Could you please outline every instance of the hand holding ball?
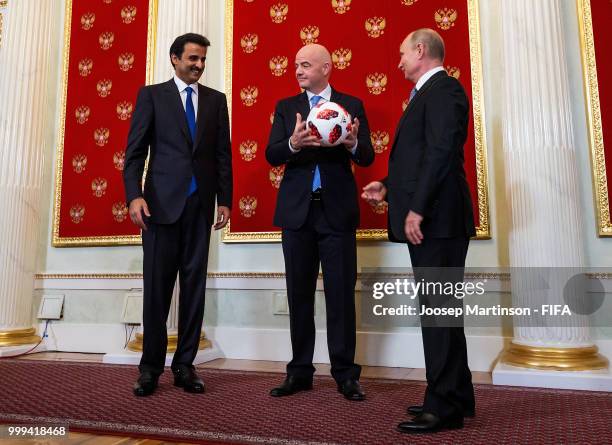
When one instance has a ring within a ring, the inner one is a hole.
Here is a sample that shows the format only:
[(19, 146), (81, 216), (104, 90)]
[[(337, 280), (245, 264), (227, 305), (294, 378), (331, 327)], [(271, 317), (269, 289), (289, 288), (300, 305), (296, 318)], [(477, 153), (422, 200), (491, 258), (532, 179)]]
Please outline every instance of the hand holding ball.
[(311, 135), (316, 137), (322, 146), (330, 147), (339, 145), (343, 143), (351, 131), (352, 127), (351, 118), (350, 114), (341, 106), (334, 102), (325, 102), (317, 105), (312, 108), (307, 118), (306, 125)]

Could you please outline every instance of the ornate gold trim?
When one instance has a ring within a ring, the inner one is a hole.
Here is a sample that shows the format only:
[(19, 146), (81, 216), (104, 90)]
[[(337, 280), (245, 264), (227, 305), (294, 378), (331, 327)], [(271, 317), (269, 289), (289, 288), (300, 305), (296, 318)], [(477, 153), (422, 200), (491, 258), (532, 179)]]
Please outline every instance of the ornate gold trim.
[(598, 82), (590, 0), (577, 0), (577, 6), (579, 21), (581, 51), (583, 70), (584, 86), (586, 101), (586, 110), (593, 177), (593, 186), (598, 236), (603, 237), (612, 237), (612, 224), (609, 205), (605, 155)]
[[(134, 340), (130, 341), (127, 348), (132, 351), (137, 352), (142, 352), (143, 348), (143, 333), (138, 332)], [(170, 334), (168, 336), (167, 353), (172, 353), (176, 351), (178, 340), (178, 334)], [(212, 348), (212, 342), (206, 338), (203, 330), (201, 335), (198, 349), (203, 350), (208, 348)]]
[[(466, 0), (468, 9), (470, 56), (472, 79), (473, 112), (475, 143), (479, 224), (476, 228), (476, 236), (472, 239), (491, 239), (489, 218), (488, 176), (487, 151), (483, 88), (481, 57), (481, 46), (479, 12), (479, 0)], [(234, 0), (226, 0), (225, 23), (225, 48), (226, 52), (225, 69), (225, 86), (231, 123), (233, 29), (233, 12)], [(222, 242), (227, 243), (264, 243), (281, 241), (281, 232), (231, 232), (231, 222), (223, 229)], [(357, 239), (371, 241), (388, 241), (387, 229), (364, 229), (357, 231)]]
[[(52, 247), (73, 247), (141, 245), (141, 235), (85, 237), (60, 237), (59, 232), (62, 189), (62, 182), (66, 113), (68, 78), (70, 46), (70, 31), (72, 16), (72, 0), (66, 0), (64, 31), (63, 70), (62, 71), (62, 93), (59, 128), (57, 144), (57, 151), (53, 213), (52, 242)], [(153, 80), (155, 60), (155, 48), (157, 33), (157, 22), (158, 0), (149, 0), (146, 74), (146, 83), (150, 84)]]
[(11, 330), (4, 331), (0, 331), (0, 347), (25, 345), (38, 343), (41, 339), (37, 334), (36, 336), (36, 330), (33, 328), (29, 328), (25, 329)]
[(0, 8), (4, 8), (8, 6), (8, 0), (0, 0)]
[(558, 348), (538, 347), (523, 345), (512, 342), (506, 351), (502, 354), (501, 361), (509, 365), (527, 368), (564, 371), (578, 371), (602, 369), (607, 369), (609, 364), (608, 359), (600, 355), (596, 346), (571, 348)]
[[(76, 274), (50, 274), (40, 273), (35, 275), (35, 279), (39, 280), (50, 279), (143, 279), (142, 273), (98, 273)], [(286, 275), (282, 272), (207, 272), (207, 278), (238, 279), (246, 278), (247, 279), (284, 279)], [(505, 281), (510, 280), (510, 274), (502, 272), (476, 272), (464, 274), (466, 279), (487, 279)], [(413, 272), (399, 272), (388, 274), (379, 274), (382, 276), (390, 275), (394, 277), (413, 277)], [(592, 278), (607, 279), (612, 279), (612, 273), (610, 274), (598, 274)], [(358, 279), (365, 274), (358, 272)]]

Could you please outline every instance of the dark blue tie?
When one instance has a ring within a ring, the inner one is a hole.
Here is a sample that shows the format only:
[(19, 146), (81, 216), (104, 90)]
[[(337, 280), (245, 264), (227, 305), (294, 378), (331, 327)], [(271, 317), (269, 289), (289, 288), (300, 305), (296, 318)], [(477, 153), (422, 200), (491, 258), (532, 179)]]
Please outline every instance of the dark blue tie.
[[(313, 180), (312, 187), (312, 191), (316, 191), (322, 187), (319, 168), (316, 164)], [(321, 96), (315, 95), (310, 98), (310, 100), (311, 108), (317, 105), (322, 98)]]
[(413, 100), (416, 95), (418, 91), (416, 87), (416, 85), (412, 90), (409, 98), (409, 102), (411, 102)]
[[(186, 95), (186, 108), (185, 106), (186, 117), (188, 125), (192, 140), (195, 144), (196, 122), (195, 111), (193, 103), (192, 98), (193, 89), (189, 86), (185, 88)], [(197, 189), (197, 184), (194, 176), (192, 176), (190, 185), (187, 196), (191, 196)]]

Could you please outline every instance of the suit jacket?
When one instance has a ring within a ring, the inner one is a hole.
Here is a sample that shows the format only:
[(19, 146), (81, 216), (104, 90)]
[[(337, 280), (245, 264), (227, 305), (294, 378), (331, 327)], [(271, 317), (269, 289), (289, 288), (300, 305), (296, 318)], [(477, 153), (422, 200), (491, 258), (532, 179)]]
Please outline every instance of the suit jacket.
[(195, 174), (200, 201), (210, 224), (214, 222), (215, 196), (219, 206), (232, 207), (232, 172), (231, 151), (227, 102), (225, 94), (198, 84), (198, 110), (195, 142), (191, 138), (184, 109), (176, 83), (172, 79), (167, 82), (140, 88), (129, 131), (123, 175), (127, 202), (142, 196), (142, 176), (148, 151), (149, 161), (144, 190), (144, 197), (151, 213), (151, 222), (159, 224), (172, 224), (178, 220), (185, 205), (191, 179)]
[(387, 188), (387, 200), (389, 204), (388, 223), (389, 240), (396, 242), (407, 242), (404, 230), (405, 219), (410, 210), (424, 216), (421, 229), (425, 237), (444, 238), (475, 235), (472, 205), (464, 167), (464, 144), (467, 138), (469, 117), (469, 105), (464, 89), (455, 78), (442, 71), (432, 76), (421, 88), (405, 110), (398, 124), (389, 160), (388, 177), (383, 180)]
[(290, 149), (288, 143), (296, 125), (296, 113), (300, 113), (305, 121), (310, 111), (310, 107), (306, 92), (279, 101), (276, 106), (273, 123), (266, 152), (266, 158), (271, 165), (278, 166), (285, 164), (284, 176), (280, 186), (274, 218), (274, 225), (284, 228), (295, 230), (300, 228), (306, 220), (309, 208), (315, 165), (319, 166), (322, 188), (323, 209), (328, 222), (333, 229), (339, 231), (353, 231), (359, 226), (359, 209), (356, 185), (351, 166), (351, 161), (360, 166), (368, 166), (375, 160), (367, 120), (362, 102), (357, 98), (332, 89), (331, 100), (343, 106), (350, 114), (352, 118), (357, 117), (359, 121), (358, 143), (354, 156), (342, 145), (331, 147), (305, 147), (295, 154)]

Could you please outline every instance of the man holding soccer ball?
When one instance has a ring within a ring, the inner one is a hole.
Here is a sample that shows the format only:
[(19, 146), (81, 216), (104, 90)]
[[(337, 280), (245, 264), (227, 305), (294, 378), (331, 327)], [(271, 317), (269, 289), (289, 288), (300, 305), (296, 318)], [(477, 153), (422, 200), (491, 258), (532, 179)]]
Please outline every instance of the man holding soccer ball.
[(337, 91), (328, 84), (332, 69), (331, 55), (326, 48), (315, 43), (301, 47), (295, 58), (295, 74), (302, 93), (279, 101), (276, 106), (273, 122), (265, 157), (272, 166), (285, 165), (284, 176), (280, 186), (274, 220), (274, 224), (282, 228), (282, 244), (285, 262), (293, 357), (287, 366), (287, 377), (281, 385), (270, 392), (271, 396), (280, 397), (311, 389), (315, 369), (312, 363), (315, 341), (314, 306), (315, 291), (320, 264), (322, 269), (326, 304), (328, 346), (331, 364), (331, 373), (337, 383), (339, 392), (349, 400), (365, 400), (365, 395), (359, 384), (360, 366), (354, 363), (356, 332), (354, 292), (357, 272), (356, 257), (356, 232), (359, 222), (358, 195), (350, 163), (363, 167), (369, 166), (375, 159), (363, 103), (357, 98)]

